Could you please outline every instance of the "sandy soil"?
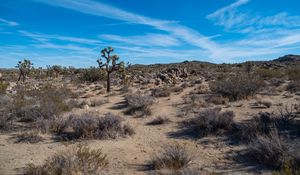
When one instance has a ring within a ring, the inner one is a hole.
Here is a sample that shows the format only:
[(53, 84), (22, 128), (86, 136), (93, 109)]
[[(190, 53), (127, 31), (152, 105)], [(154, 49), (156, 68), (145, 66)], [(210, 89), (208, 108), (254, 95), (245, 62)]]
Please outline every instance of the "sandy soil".
[[(181, 137), (173, 133), (179, 132), (178, 122), (183, 121), (187, 118), (177, 117), (178, 107), (183, 101), (182, 97), (191, 91), (195, 87), (189, 87), (179, 94), (173, 93), (170, 97), (158, 98), (156, 102), (152, 107), (152, 115), (141, 118), (123, 115), (124, 108), (118, 109), (118, 104), (124, 100), (124, 96), (116, 89), (112, 92), (116, 95), (109, 96), (109, 102), (98, 107), (91, 107), (87, 109), (74, 109), (72, 113), (79, 113), (89, 111), (93, 111), (102, 114), (109, 112), (122, 116), (134, 129), (136, 134), (130, 137), (113, 140), (97, 140), (81, 141), (80, 144), (86, 144), (93, 148), (102, 148), (103, 152), (108, 155), (109, 163), (108, 169), (111, 174), (125, 174), (129, 175), (136, 174), (146, 174), (150, 172), (147, 169), (147, 164), (151, 157), (156, 154), (166, 145), (174, 143), (184, 144), (193, 155), (193, 160), (191, 167), (204, 171), (202, 172), (211, 171), (221, 172), (229, 174), (244, 174), (248, 173), (251, 174), (258, 173), (259, 169), (250, 165), (238, 164), (227, 156), (237, 151), (241, 150), (243, 146), (230, 144), (221, 137), (212, 136), (201, 139), (196, 139)], [(15, 174), (28, 163), (41, 164), (49, 157), (58, 151), (66, 149), (80, 143), (65, 143), (53, 141), (50, 136), (45, 135), (45, 140), (36, 144), (14, 143), (11, 138), (16, 133), (0, 134), (0, 174)], [(235, 112), (235, 120), (240, 122), (248, 119), (253, 115), (261, 111), (276, 111), (278, 105), (282, 103), (292, 103), (296, 101), (296, 96), (289, 98), (283, 98), (283, 92), (277, 96), (265, 96), (259, 95), (255, 98), (270, 99), (273, 103), (272, 107), (267, 109), (252, 109), (249, 104), (253, 99), (245, 100), (232, 103), (229, 103), (229, 107), (224, 105), (219, 105), (225, 110), (231, 110)], [(156, 116), (166, 116), (172, 121), (168, 124), (155, 126), (147, 125), (149, 121), (153, 120)], [(94, 95), (94, 96), (89, 98), (108, 98), (105, 94), (95, 96), (93, 91), (86, 92)]]

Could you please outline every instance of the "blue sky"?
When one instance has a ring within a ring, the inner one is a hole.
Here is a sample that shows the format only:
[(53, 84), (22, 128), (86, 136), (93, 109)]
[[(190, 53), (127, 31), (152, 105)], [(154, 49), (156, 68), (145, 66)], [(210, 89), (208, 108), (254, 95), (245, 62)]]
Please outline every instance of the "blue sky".
[(96, 59), (99, 58), (101, 48), (111, 46), (115, 48), (115, 53), (119, 55), (122, 60), (137, 64), (180, 62), (186, 60), (198, 60), (219, 63), (227, 62), (231, 63), (249, 60), (269, 60), (287, 54), (300, 54), (300, 0), (294, 0), (173, 0), (64, 0), (0, 0), (0, 67), (14, 67), (18, 60), (26, 58), (32, 60), (36, 67), (58, 64), (65, 66), (86, 67), (97, 66)]

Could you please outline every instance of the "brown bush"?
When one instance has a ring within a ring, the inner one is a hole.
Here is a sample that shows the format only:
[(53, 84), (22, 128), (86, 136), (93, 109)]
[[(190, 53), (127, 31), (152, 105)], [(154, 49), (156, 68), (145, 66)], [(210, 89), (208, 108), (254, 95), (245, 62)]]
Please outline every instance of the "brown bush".
[(37, 131), (33, 131), (29, 132), (26, 132), (15, 135), (13, 138), (15, 141), (15, 143), (29, 143), (34, 144), (32, 143), (37, 143), (44, 140), (43, 137), (41, 137)]
[(184, 127), (187, 127), (194, 131), (200, 137), (215, 133), (221, 130), (227, 130), (231, 129), (233, 122), (234, 115), (233, 111), (231, 111), (221, 112), (221, 108), (211, 108), (197, 114), (194, 118), (187, 122), (186, 126)]
[(85, 146), (78, 146), (77, 148), (71, 151), (67, 151), (56, 154), (47, 160), (46, 159), (45, 164), (36, 166), (37, 165), (29, 164), (23, 170), (22, 174), (27, 175), (61, 175), (65, 174), (69, 175), (88, 174), (90, 175), (95, 174), (101, 174), (105, 172), (104, 168), (108, 165), (107, 155), (103, 154), (101, 149), (96, 150), (92, 150)]
[(282, 167), (282, 166), (287, 159), (287, 150), (280, 139), (277, 133), (272, 133), (270, 136), (266, 137), (260, 136), (253, 140), (252, 140), (248, 146), (248, 155), (254, 160), (265, 165), (273, 167), (278, 169), (278, 168)]
[(157, 97), (169, 97), (171, 93), (171, 89), (167, 87), (159, 87), (152, 90), (152, 96)]
[(165, 124), (171, 121), (170, 120), (170, 119), (166, 118), (168, 117), (161, 116), (156, 117), (155, 119), (148, 123), (148, 125), (160, 125)]
[(135, 93), (137, 94), (130, 94), (126, 96), (126, 101), (128, 108), (129, 109), (125, 112), (128, 114), (132, 115), (136, 115), (140, 116), (149, 115), (151, 114), (151, 110), (150, 107), (154, 102), (154, 98), (150, 96), (139, 93)]
[(240, 76), (235, 76), (227, 77), (217, 81), (210, 83), (210, 87), (211, 91), (219, 94), (225, 97), (227, 97), (232, 101), (243, 99), (256, 94), (260, 89), (263, 85), (263, 81), (262, 81), (256, 77), (252, 76), (238, 75)]
[(129, 126), (125, 124), (122, 123), (122, 119), (120, 117), (113, 115), (110, 113), (106, 114), (104, 117), (100, 117), (96, 115), (90, 113), (86, 113), (79, 116), (74, 116), (72, 117), (70, 126), (72, 129), (74, 133), (75, 138), (88, 139), (115, 139), (119, 137), (123, 137), (127, 135), (131, 135), (134, 134), (134, 130)]
[(174, 145), (168, 146), (167, 146), (160, 155), (159, 155), (155, 157), (150, 161), (150, 165), (156, 170), (165, 169), (171, 170), (173, 172), (177, 172), (187, 167), (192, 160), (192, 156), (191, 155), (186, 149), (186, 148), (177, 144)]

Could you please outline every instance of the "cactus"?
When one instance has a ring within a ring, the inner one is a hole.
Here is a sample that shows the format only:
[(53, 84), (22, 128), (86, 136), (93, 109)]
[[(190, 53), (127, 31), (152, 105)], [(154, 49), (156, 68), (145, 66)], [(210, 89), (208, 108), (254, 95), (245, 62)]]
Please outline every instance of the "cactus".
[(17, 68), (19, 69), (19, 74), (18, 83), (21, 79), (21, 77), (24, 83), (26, 79), (26, 78), (30, 71), (32, 67), (33, 63), (30, 62), (32, 61), (25, 59), (23, 61), (19, 61), (16, 67)]
[(125, 66), (124, 62), (117, 63), (118, 59), (119, 61), (119, 56), (117, 55), (111, 55), (114, 50), (112, 47), (108, 47), (101, 50), (101, 57), (105, 59), (106, 61), (104, 64), (101, 59), (101, 58), (97, 60), (97, 61), (99, 65), (100, 69), (104, 68), (106, 72), (107, 76), (107, 93), (111, 92), (110, 91), (110, 74), (115, 71), (120, 71), (124, 70)]

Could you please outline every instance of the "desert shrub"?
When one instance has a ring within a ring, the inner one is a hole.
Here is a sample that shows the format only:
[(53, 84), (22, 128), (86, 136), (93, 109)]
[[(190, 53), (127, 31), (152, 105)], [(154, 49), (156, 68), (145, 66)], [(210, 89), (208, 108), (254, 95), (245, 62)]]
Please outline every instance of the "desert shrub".
[(4, 132), (11, 131), (13, 127), (12, 122), (12, 120), (8, 117), (10, 116), (4, 115), (0, 115), (0, 132)]
[(217, 105), (226, 105), (229, 101), (230, 100), (226, 97), (224, 97), (220, 95), (210, 95), (206, 97), (205, 101), (209, 103), (211, 103)]
[(284, 76), (284, 72), (282, 70), (278, 69), (267, 69), (263, 68), (256, 70), (255, 74), (256, 73), (259, 76), (264, 79), (280, 78), (282, 78)]
[(183, 91), (183, 87), (179, 86), (176, 86), (170, 89), (172, 92), (176, 92), (179, 93)]
[(91, 100), (90, 103), (91, 106), (94, 107), (100, 106), (109, 102), (108, 101), (107, 99), (93, 99), (95, 100)]
[(277, 133), (275, 132), (270, 135), (270, 136), (266, 137), (264, 136), (260, 136), (255, 139), (252, 140), (248, 146), (248, 155), (254, 160), (265, 165), (275, 168), (281, 168), (283, 165), (287, 160), (287, 150), (280, 139)]
[(171, 121), (169, 120), (171, 119), (166, 118), (168, 117), (163, 116), (159, 116), (155, 118), (155, 119), (148, 123), (148, 125), (160, 125), (165, 124)]
[(296, 80), (300, 81), (300, 65), (295, 65), (297, 66), (293, 66), (287, 69), (286, 74), (288, 76), (289, 80)]
[(176, 145), (167, 146), (160, 155), (153, 157), (151, 161), (150, 160), (150, 164), (155, 170), (166, 169), (170, 170), (173, 172), (177, 172), (185, 168), (189, 165), (192, 160), (192, 157), (185, 147), (181, 146), (182, 145), (174, 144)]
[(41, 87), (39, 91), (37, 91), (37, 98), (39, 101), (39, 109), (42, 114), (43, 114), (44, 118), (49, 118), (52, 116), (58, 116), (62, 114), (62, 113), (70, 110), (70, 109), (65, 100), (65, 99), (69, 97), (70, 93), (69, 93), (68, 89), (67, 89), (63, 87), (57, 88), (51, 85), (48, 84), (42, 87)]
[(66, 119), (61, 117), (52, 117), (54, 118), (47, 119), (39, 118), (35, 123), (35, 128), (44, 133), (51, 133), (59, 135), (63, 133), (70, 124), (70, 120), (71, 118)]
[(123, 137), (127, 135), (131, 135), (134, 134), (134, 130), (128, 125), (122, 123), (122, 119), (120, 117), (113, 115), (110, 113), (106, 114), (104, 117), (100, 117), (96, 115), (90, 113), (86, 113), (81, 116), (74, 116), (71, 121), (70, 125), (73, 131), (76, 138), (87, 139), (115, 139), (119, 137)]
[(300, 90), (300, 80), (293, 80), (289, 82), (287, 86), (287, 91), (292, 92), (292, 93), (299, 92)]
[(270, 84), (271, 85), (277, 87), (284, 83), (285, 81), (281, 79), (277, 78), (272, 78), (272, 80), (271, 78), (269, 82)]
[(104, 168), (108, 165), (107, 155), (103, 154), (101, 149), (96, 150), (92, 150), (88, 147), (84, 146), (78, 146), (77, 148), (70, 151), (61, 152), (56, 154), (47, 160), (46, 159), (45, 164), (36, 166), (37, 165), (29, 164), (23, 170), (22, 174), (27, 175), (71, 175), (85, 174), (88, 175), (101, 174), (105, 172)]
[(34, 131), (30, 131), (32, 132), (26, 132), (15, 135), (13, 138), (15, 141), (15, 143), (29, 143), (34, 144), (32, 143), (37, 143), (44, 140), (43, 137), (40, 136), (38, 132)]
[(221, 112), (221, 108), (212, 108), (205, 110), (197, 114), (194, 118), (187, 122), (186, 127), (190, 128), (193, 131), (200, 137), (215, 133), (222, 130), (229, 130), (234, 122), (233, 120), (234, 116), (234, 115), (233, 111), (229, 111)]
[(68, 106), (70, 109), (75, 108), (83, 108), (86, 104), (87, 106), (87, 102), (84, 100), (78, 100), (72, 99), (68, 101)]
[(169, 97), (171, 93), (171, 92), (170, 88), (166, 87), (159, 87), (152, 90), (152, 96), (157, 97)]
[(47, 85), (43, 86), (38, 89), (32, 90), (25, 87), (21, 87), (17, 90), (17, 94), (13, 96), (12, 105), (9, 106), (8, 112), (12, 114), (16, 118), (20, 121), (25, 122), (33, 122), (40, 118), (48, 119), (56, 116), (60, 116), (63, 112), (71, 110), (70, 109), (65, 99), (67, 99), (69, 94), (67, 89), (61, 88), (57, 88), (51, 85), (47, 84)]
[(224, 78), (211, 83), (210, 82), (210, 87), (211, 91), (220, 94), (225, 97), (227, 97), (232, 101), (243, 99), (248, 97), (251, 96), (255, 95), (262, 86), (263, 82), (259, 79), (258, 78), (251, 75), (252, 76), (239, 75), (241, 76), (233, 76)]
[(148, 95), (143, 94), (139, 93), (134, 93), (136, 94), (128, 94), (126, 97), (126, 101), (128, 108), (129, 109), (125, 112), (128, 114), (132, 115), (133, 114), (141, 116), (148, 115), (152, 114), (151, 113), (151, 111), (150, 107), (154, 102), (154, 98)]
[(105, 80), (105, 73), (98, 68), (92, 67), (88, 69), (85, 69), (80, 78), (81, 81), (89, 82), (93, 82)]
[(275, 126), (274, 122), (272, 121), (271, 114), (266, 112), (267, 113), (260, 113), (252, 119), (245, 123), (240, 124), (236, 129), (238, 130), (234, 130), (234, 133), (235, 135), (240, 141), (249, 142), (254, 139), (261, 136), (266, 137), (264, 136), (269, 136), (272, 130)]
[(5, 82), (0, 80), (0, 94), (5, 94), (6, 92), (6, 90), (9, 84)]

